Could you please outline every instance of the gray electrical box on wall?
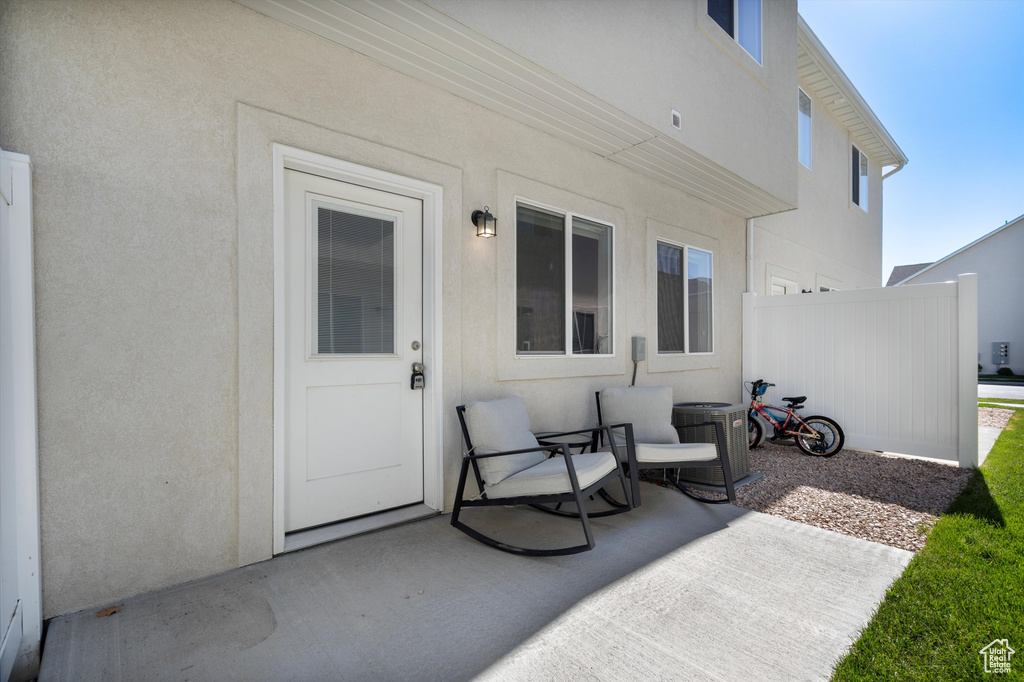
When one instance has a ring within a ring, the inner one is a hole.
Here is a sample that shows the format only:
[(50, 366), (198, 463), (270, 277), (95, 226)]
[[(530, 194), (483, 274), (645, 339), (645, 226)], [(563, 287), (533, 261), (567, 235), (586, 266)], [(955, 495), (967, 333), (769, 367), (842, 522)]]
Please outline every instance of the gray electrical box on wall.
[(632, 360), (635, 362), (646, 361), (646, 341), (645, 337), (639, 336), (634, 336), (632, 339)]
[(996, 365), (1004, 365), (1009, 364), (1009, 342), (992, 342), (992, 362)]

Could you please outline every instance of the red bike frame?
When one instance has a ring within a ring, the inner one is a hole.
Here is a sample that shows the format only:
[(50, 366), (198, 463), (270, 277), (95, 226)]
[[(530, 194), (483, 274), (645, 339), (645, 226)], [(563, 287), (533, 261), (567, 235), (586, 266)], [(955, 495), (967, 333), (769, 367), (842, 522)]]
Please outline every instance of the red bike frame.
[[(777, 435), (794, 436), (800, 436), (817, 440), (822, 439), (822, 435), (806, 424), (792, 408), (785, 408), (760, 402), (756, 395), (752, 395), (747, 418), (752, 418), (751, 412), (755, 412), (773, 426)], [(785, 415), (785, 420), (781, 422), (775, 419), (769, 410), (775, 410)], [(800, 424), (793, 431), (789, 424), (794, 420)]]

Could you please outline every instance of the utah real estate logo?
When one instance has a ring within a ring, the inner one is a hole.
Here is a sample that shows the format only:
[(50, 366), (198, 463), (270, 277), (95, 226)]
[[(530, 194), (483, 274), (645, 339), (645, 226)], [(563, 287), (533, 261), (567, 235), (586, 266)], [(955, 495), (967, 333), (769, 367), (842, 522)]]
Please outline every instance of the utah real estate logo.
[(1011, 673), (1011, 664), (1010, 660), (1015, 651), (1011, 648), (1007, 639), (996, 639), (980, 650), (979, 654), (985, 658), (984, 669), (985, 673)]

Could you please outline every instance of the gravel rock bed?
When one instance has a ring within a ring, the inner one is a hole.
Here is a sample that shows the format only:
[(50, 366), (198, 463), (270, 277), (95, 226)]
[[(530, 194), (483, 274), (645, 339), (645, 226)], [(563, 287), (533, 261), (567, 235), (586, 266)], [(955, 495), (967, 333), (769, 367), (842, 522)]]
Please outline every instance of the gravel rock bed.
[(767, 443), (750, 452), (751, 470), (764, 472), (762, 480), (736, 490), (738, 506), (856, 537), (912, 551), (919, 551), (924, 545), (927, 533), (940, 515), (965, 487), (973, 472), (951, 465), (874, 453), (844, 450), (829, 459), (806, 456), (793, 445)]
[[(928, 531), (966, 485), (973, 472), (953, 465), (881, 454), (844, 450), (829, 459), (804, 455), (792, 444), (767, 442), (750, 453), (750, 470), (764, 473), (763, 479), (737, 489), (737, 506), (915, 552), (923, 548)], [(1004, 428), (1015, 410), (979, 407), (979, 425)], [(659, 476), (647, 478), (650, 482), (670, 486)], [(710, 493), (707, 497), (724, 497)]]
[(1009, 409), (991, 408), (979, 407), (979, 426), (986, 427), (997, 427), (1001, 429), (1005, 427), (1015, 410)]

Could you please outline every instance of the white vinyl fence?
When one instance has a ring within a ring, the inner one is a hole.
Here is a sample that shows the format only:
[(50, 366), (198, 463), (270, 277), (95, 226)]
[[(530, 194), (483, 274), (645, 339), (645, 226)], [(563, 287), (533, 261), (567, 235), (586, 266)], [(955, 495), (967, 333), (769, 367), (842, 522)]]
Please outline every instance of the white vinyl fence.
[(783, 396), (808, 396), (802, 414), (832, 416), (845, 431), (847, 447), (920, 456), (959, 462), (960, 466), (977, 466), (977, 277), (973, 274), (960, 275), (957, 282), (766, 297), (744, 294), (743, 319), (743, 380), (763, 379), (777, 385), (766, 393), (765, 402), (780, 404)]

